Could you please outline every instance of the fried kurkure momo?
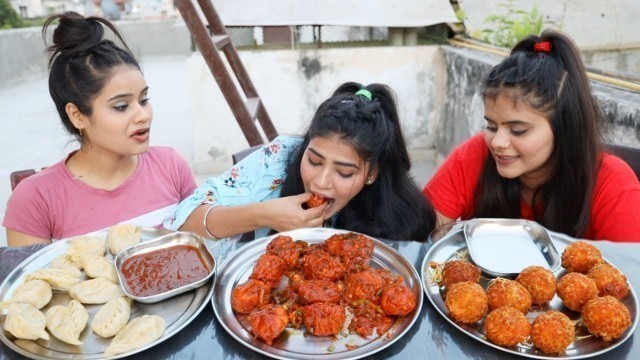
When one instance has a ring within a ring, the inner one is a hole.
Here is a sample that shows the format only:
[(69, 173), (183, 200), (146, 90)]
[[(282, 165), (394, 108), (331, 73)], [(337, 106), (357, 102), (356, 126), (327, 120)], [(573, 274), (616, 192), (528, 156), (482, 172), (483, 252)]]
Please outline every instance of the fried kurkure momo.
[(601, 338), (606, 341), (610, 341), (620, 337), (631, 324), (631, 320), (630, 313), (626, 306), (618, 300), (612, 296), (606, 296), (593, 299), (586, 303), (582, 309), (582, 319), (589, 332), (594, 335)]
[(476, 266), (464, 260), (451, 260), (446, 262), (442, 274), (442, 281), (440, 285), (447, 287), (456, 283), (468, 281), (478, 283), (481, 275), (481, 270)]
[(482, 319), (486, 313), (488, 308), (488, 300), (483, 288), (478, 283), (467, 281), (451, 285), (446, 293), (445, 304), (451, 316), (457, 321), (469, 324), (474, 323)]
[(583, 241), (576, 241), (567, 247), (562, 254), (562, 265), (566, 270), (568, 272), (577, 272), (585, 274), (595, 265), (605, 263), (600, 252), (595, 246)]
[(498, 345), (505, 346), (513, 346), (523, 341), (529, 337), (531, 326), (528, 320), (520, 310), (510, 306), (505, 306), (492, 310), (487, 316), (484, 323), (485, 333), (488, 340)]
[(554, 297), (557, 288), (556, 279), (553, 273), (548, 269), (538, 266), (531, 266), (522, 270), (522, 272), (517, 276), (516, 281), (524, 286), (530, 294), (532, 303), (540, 305), (547, 303)]
[(562, 354), (566, 349), (575, 339), (575, 330), (573, 322), (564, 314), (558, 311), (550, 310), (536, 317), (532, 325), (530, 338), (534, 345), (543, 352), (547, 354)]
[(616, 268), (608, 264), (598, 264), (591, 268), (587, 274), (588, 277), (594, 280), (599, 292), (599, 296), (604, 296), (609, 295), (621, 300), (627, 296), (629, 292), (629, 288), (626, 277)]
[(557, 289), (557, 293), (566, 307), (574, 311), (581, 311), (582, 307), (590, 300), (596, 298), (598, 295), (598, 290), (595, 281), (583, 274), (579, 273), (568, 273), (559, 280)]
[(512, 280), (501, 278), (496, 278), (489, 283), (487, 290), (488, 305), (490, 310), (505, 306), (510, 306), (516, 308), (524, 314), (527, 314), (532, 303), (532, 298), (527, 289), (520, 283)]

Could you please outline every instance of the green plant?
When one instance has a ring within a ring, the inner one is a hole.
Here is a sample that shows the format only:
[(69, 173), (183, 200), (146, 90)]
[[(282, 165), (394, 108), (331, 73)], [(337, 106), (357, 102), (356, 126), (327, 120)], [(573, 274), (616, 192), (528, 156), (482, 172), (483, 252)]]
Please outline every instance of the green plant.
[(6, 29), (16, 27), (20, 27), (22, 23), (21, 19), (14, 9), (12, 7), (8, 0), (0, 0), (0, 29)]
[(504, 8), (506, 13), (498, 15), (497, 14), (491, 15), (485, 18), (484, 22), (492, 25), (492, 28), (482, 30), (482, 40), (498, 46), (511, 48), (518, 42), (528, 36), (534, 34), (540, 34), (542, 30), (543, 20), (543, 15), (539, 12), (535, 4), (530, 12), (518, 9), (514, 9), (514, 0), (506, 0), (497, 6)]

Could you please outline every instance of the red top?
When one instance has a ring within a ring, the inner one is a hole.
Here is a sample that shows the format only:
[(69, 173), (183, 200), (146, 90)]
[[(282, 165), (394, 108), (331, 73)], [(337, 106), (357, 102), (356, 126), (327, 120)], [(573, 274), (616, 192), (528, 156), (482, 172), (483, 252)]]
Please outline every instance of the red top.
[[(607, 153), (603, 153), (601, 166), (597, 176), (592, 203), (591, 218), (583, 239), (602, 239), (614, 241), (629, 241), (640, 242), (640, 183), (631, 168), (622, 160)], [(424, 196), (428, 198), (439, 213), (451, 219), (468, 219), (472, 217), (475, 188), (481, 174), (483, 166), (489, 154), (483, 134), (478, 134), (455, 149), (423, 189)], [(521, 199), (521, 218), (534, 220), (533, 207)]]

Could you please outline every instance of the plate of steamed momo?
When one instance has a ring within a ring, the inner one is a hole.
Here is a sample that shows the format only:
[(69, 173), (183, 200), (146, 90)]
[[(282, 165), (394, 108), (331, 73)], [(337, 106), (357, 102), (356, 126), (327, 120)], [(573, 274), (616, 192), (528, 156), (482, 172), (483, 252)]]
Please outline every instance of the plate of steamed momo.
[(78, 359), (97, 359), (126, 357), (149, 348), (169, 338), (190, 323), (205, 306), (213, 291), (212, 281), (197, 289), (153, 304), (143, 304), (126, 297), (119, 283), (113, 260), (118, 252), (128, 247), (166, 234), (166, 230), (139, 228), (131, 224), (120, 224), (91, 236), (81, 236), (55, 242), (30, 256), (11, 272), (0, 286), (0, 340), (11, 349), (27, 357), (37, 359), (67, 359), (71, 356)]

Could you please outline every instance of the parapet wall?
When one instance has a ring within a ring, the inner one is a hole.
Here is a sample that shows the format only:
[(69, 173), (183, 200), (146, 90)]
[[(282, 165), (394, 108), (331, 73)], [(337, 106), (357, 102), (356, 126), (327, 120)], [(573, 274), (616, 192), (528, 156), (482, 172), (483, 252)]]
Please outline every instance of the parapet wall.
[[(180, 18), (154, 21), (120, 21), (115, 23), (123, 35), (128, 45), (136, 57), (178, 55), (188, 55), (192, 50), (191, 37), (184, 23)], [(38, 27), (3, 30), (0, 31), (0, 84), (16, 81), (47, 71), (47, 58), (45, 47), (42, 35), (42, 28)], [(47, 45), (51, 43), (51, 31), (48, 32)]]
[[(501, 57), (474, 50), (449, 46), (442, 46), (444, 57), (444, 67), (445, 77), (444, 86), (445, 100), (440, 110), (440, 115), (431, 126), (435, 131), (435, 147), (439, 155), (446, 156), (454, 147), (462, 142), (471, 135), (481, 131), (484, 124), (483, 117), (484, 113), (481, 89), (485, 76), (494, 65), (501, 61)], [(593, 92), (599, 103), (604, 116), (603, 135), (605, 142), (614, 144), (640, 148), (640, 93), (624, 89), (603, 82), (591, 81)]]

